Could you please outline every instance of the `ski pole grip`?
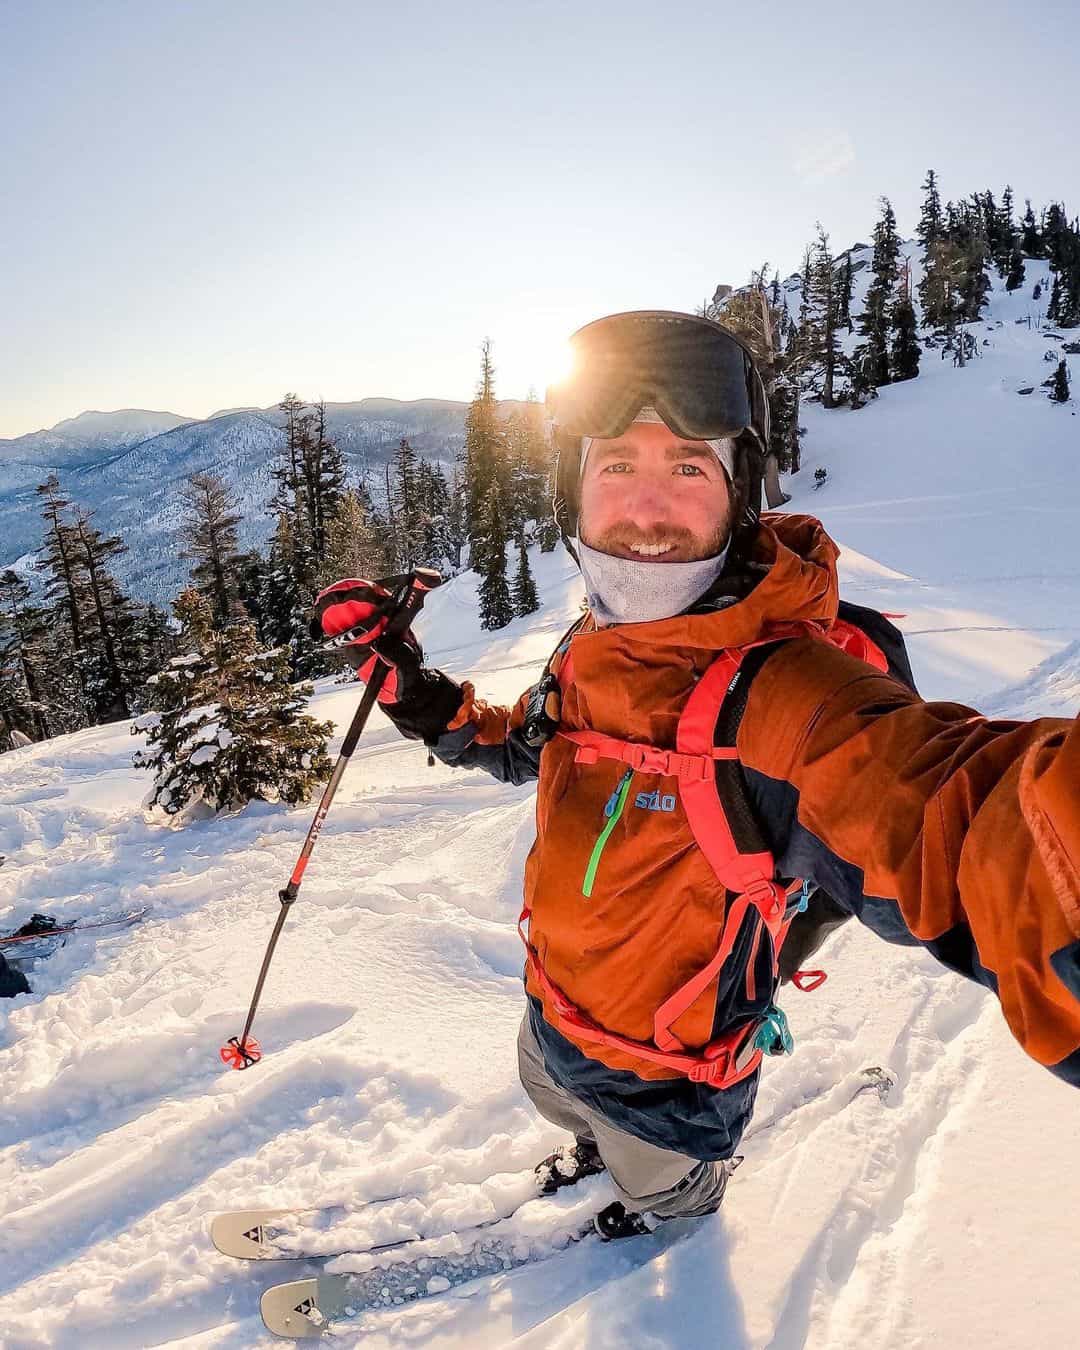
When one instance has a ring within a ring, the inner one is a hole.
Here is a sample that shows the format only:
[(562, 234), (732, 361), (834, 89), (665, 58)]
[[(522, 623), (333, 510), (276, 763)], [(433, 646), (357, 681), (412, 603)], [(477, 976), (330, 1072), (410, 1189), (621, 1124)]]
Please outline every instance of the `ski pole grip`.
[(409, 629), (421, 610), (427, 594), (441, 584), (443, 579), (437, 571), (427, 568), (416, 568), (410, 575), (408, 590), (400, 606), (387, 626), (386, 636), (400, 637)]

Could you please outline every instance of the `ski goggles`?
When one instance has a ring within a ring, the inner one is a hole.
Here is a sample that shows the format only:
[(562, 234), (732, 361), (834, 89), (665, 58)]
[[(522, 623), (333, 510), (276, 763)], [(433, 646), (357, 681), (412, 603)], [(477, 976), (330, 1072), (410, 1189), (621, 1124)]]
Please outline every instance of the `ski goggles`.
[(764, 450), (768, 443), (768, 405), (764, 386), (747, 347), (729, 331), (711, 320), (675, 312), (640, 311), (612, 315), (584, 326), (570, 340), (574, 364), (570, 376), (547, 390), (547, 407), (556, 437), (614, 438), (623, 434), (642, 408), (650, 405), (674, 433), (691, 441), (730, 438), (751, 430)]

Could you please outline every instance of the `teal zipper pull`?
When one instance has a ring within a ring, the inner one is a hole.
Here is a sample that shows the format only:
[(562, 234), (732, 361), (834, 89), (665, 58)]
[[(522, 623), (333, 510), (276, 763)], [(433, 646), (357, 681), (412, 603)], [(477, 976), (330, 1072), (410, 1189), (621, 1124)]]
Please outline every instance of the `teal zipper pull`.
[(587, 898), (591, 897), (597, 871), (602, 853), (608, 839), (619, 819), (625, 806), (634, 770), (628, 769), (604, 807), (604, 812), (607, 822), (594, 844), (587, 866), (582, 886), (582, 894)]

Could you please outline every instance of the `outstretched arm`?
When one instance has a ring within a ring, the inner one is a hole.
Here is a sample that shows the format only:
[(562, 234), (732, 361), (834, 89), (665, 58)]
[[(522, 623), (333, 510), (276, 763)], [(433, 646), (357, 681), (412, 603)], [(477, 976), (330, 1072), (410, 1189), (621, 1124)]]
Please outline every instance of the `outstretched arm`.
[(818, 881), (871, 928), (893, 941), (922, 943), (942, 962), (995, 990), (1013, 1034), (1030, 1056), (1080, 1086), (1080, 722), (1048, 718), (1028, 723), (988, 720), (960, 704), (925, 702), (893, 680), (821, 642), (787, 643), (766, 661), (752, 686), (737, 738), (743, 764), (790, 801), (788, 838), (777, 842), (783, 870)]

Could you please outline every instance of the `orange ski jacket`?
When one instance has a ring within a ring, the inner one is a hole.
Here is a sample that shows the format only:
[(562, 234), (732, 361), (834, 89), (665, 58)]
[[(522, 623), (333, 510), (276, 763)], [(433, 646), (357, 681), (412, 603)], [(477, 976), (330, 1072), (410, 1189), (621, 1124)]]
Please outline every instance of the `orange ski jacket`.
[[(1051, 718), (1031, 722), (989, 721), (962, 704), (925, 702), (904, 685), (817, 637), (776, 642), (754, 672), (736, 742), (752, 803), (777, 861), (777, 877), (809, 879), (888, 941), (923, 945), (942, 963), (995, 991), (1012, 1033), (1032, 1058), (1080, 1086), (1080, 722)], [(580, 765), (572, 742), (558, 736), (536, 752), (521, 737), (528, 691), (513, 709), (488, 706), (465, 684), (460, 710), (433, 748), (446, 763), (482, 766), (506, 781), (537, 777), (537, 837), (524, 870), (531, 939), (551, 980), (595, 1022), (622, 1037), (648, 1042), (656, 1007), (710, 961), (724, 922), (726, 894), (696, 844), (680, 803), (678, 779), (641, 773), (629, 790), (637, 804), (622, 813), (606, 840), (589, 888), (582, 885), (625, 765), (608, 760)], [(767, 638), (770, 626), (799, 619), (826, 631), (838, 618), (837, 548), (816, 519), (766, 516), (753, 553), (764, 574), (749, 594), (726, 608), (597, 630), (588, 619), (566, 646), (573, 672), (562, 699), (561, 730), (589, 730), (672, 750), (679, 715), (696, 682), (721, 650)], [(751, 1111), (756, 1080), (719, 1091), (557, 1028), (547, 993), (529, 978), (530, 1015), (553, 1079), (641, 1138), (703, 1158), (730, 1156)], [(714, 981), (674, 1028), (685, 1045), (700, 1046), (760, 1000), (753, 953), (747, 951), (738, 980)]]

